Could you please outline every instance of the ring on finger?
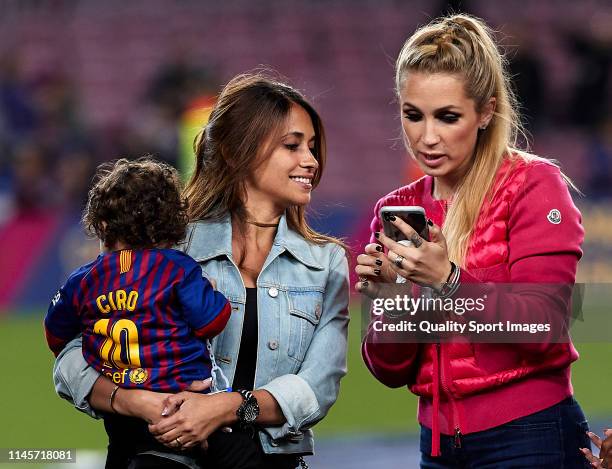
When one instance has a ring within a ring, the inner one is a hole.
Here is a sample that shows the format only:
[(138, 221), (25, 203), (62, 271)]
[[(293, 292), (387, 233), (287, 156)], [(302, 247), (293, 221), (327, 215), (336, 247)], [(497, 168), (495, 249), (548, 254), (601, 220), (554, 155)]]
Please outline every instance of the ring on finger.
[(367, 277), (363, 275), (360, 275), (358, 278), (360, 282), (364, 282), (367, 281)]
[(399, 268), (402, 268), (402, 262), (404, 261), (404, 257), (398, 254), (396, 258), (393, 261), (395, 265)]
[(176, 437), (174, 441), (176, 442), (178, 447), (182, 447), (182, 444), (179, 438), (181, 437)]

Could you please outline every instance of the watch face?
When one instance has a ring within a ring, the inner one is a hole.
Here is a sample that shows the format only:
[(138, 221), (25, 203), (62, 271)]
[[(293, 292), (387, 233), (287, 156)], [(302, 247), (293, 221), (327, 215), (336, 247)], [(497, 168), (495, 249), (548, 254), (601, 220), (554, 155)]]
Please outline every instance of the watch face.
[(254, 421), (257, 417), (259, 413), (259, 410), (254, 403), (248, 403), (244, 410), (244, 420), (249, 423)]
[(240, 421), (244, 424), (250, 424), (254, 422), (258, 416), (260, 412), (260, 410), (256, 399), (252, 393), (248, 391), (241, 390), (239, 391), (242, 396), (244, 400), (237, 412)]

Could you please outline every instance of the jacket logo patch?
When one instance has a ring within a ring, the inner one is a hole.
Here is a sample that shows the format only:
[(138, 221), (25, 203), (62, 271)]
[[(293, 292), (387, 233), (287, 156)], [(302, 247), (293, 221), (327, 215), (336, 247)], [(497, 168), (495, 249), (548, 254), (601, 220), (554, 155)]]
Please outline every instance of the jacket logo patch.
[(561, 221), (561, 215), (560, 211), (556, 209), (551, 209), (547, 216), (548, 221), (553, 224), (559, 224)]

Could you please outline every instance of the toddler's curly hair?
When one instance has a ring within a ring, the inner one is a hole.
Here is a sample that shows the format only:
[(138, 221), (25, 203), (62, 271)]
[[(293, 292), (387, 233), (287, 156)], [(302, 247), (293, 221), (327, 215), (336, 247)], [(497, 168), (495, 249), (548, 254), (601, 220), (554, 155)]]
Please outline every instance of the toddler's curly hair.
[(81, 220), (88, 234), (97, 236), (110, 249), (119, 241), (134, 249), (150, 248), (162, 245), (174, 245), (184, 239), (188, 221), (186, 200), (181, 197), (181, 183), (176, 169), (164, 163), (147, 156), (134, 160), (121, 159), (100, 165), (97, 169), (93, 185), (89, 191), (87, 204)]

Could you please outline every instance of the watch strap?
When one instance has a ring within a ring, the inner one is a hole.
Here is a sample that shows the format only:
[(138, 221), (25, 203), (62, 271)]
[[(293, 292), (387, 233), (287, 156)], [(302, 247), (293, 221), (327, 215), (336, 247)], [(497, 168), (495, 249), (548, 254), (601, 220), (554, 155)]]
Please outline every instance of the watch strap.
[(236, 413), (240, 426), (245, 427), (251, 426), (255, 421), (258, 416), (260, 411), (257, 399), (251, 391), (242, 389), (237, 391), (241, 396), (243, 400)]

